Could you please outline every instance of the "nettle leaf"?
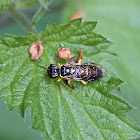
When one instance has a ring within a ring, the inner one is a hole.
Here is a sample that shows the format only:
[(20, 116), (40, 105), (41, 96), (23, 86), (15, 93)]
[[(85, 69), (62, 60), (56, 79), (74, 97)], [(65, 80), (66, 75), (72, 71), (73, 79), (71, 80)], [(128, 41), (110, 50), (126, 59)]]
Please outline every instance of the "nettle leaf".
[[(74, 140), (81, 139), (97, 139), (116, 140), (120, 139), (124, 140), (138, 137), (140, 129), (129, 117), (124, 114), (133, 108), (123, 99), (117, 95), (120, 91), (120, 85), (124, 83), (120, 79), (111, 77), (110, 71), (108, 74), (108, 80), (103, 80), (85, 85), (79, 82), (72, 82), (75, 86), (75, 90), (71, 91), (71, 88), (62, 81), (58, 84), (57, 79), (51, 79), (46, 76), (40, 84), (38, 88), (37, 87), (42, 77), (46, 74), (46, 70), (38, 66), (38, 64), (47, 67), (51, 64), (57, 63), (57, 61), (65, 63), (64, 61), (58, 59), (57, 54), (58, 47), (63, 47), (70, 48), (77, 58), (79, 50), (83, 52), (84, 56), (83, 61), (85, 62), (89, 61), (90, 62), (94, 60), (103, 66), (107, 64), (106, 60), (115, 55), (109, 49), (110, 41), (101, 35), (93, 32), (97, 22), (87, 22), (81, 23), (81, 19), (80, 19), (70, 21), (67, 25), (60, 25), (50, 24), (47, 26), (47, 30), (39, 34), (39, 36), (31, 33), (24, 37), (18, 37), (14, 35), (6, 35), (2, 37), (4, 39), (0, 41), (0, 98), (5, 98), (6, 103), (10, 110), (16, 107), (19, 112), (23, 117), (27, 108), (30, 107), (33, 121), (33, 128), (41, 130), (45, 139), (70, 139)], [(30, 46), (34, 42), (45, 42), (43, 54), (39, 61), (31, 61), (29, 51)]]
[(14, 0), (0, 0), (0, 13), (4, 11), (6, 9), (12, 4)]

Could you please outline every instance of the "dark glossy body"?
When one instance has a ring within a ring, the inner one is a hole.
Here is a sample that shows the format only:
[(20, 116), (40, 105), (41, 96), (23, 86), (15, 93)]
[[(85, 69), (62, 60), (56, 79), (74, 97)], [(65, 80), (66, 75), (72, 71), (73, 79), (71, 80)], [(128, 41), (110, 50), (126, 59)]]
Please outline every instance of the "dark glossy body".
[(104, 68), (101, 66), (97, 64), (93, 63), (74, 63), (70, 64), (65, 64), (58, 66), (51, 64), (48, 69), (47, 72), (48, 72), (48, 76), (51, 78), (55, 78), (59, 76), (64, 79), (69, 80), (79, 81), (92, 82), (100, 80), (104, 76), (106, 72)]

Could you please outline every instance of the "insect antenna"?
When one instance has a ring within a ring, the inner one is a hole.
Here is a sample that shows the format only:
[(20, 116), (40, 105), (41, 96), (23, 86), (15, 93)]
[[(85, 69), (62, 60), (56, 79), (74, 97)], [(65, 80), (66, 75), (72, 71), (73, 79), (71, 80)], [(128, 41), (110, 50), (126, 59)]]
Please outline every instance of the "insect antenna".
[(38, 64), (39, 67), (46, 69), (49, 69), (47, 68), (42, 66)]
[(37, 87), (37, 90), (40, 84), (46, 76), (48, 74), (46, 73), (42, 79), (40, 81)]

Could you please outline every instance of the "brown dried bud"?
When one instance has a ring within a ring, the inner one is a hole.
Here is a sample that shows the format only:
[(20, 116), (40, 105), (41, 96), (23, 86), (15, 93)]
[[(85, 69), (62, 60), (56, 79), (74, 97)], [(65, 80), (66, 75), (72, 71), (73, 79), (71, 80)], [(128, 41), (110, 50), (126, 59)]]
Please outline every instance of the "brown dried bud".
[(80, 59), (81, 62), (83, 55), (81, 51), (79, 51), (79, 55), (77, 60), (72, 60), (74, 61), (70, 62), (71, 64), (74, 63), (78, 63)]
[(84, 22), (85, 18), (85, 13), (81, 11), (80, 11), (78, 12), (77, 12), (71, 15), (73, 16), (70, 17), (71, 21), (73, 19), (82, 18), (82, 22)]
[(79, 51), (79, 54), (78, 61), (81, 59), (82, 60), (83, 55), (81, 51)]
[(31, 54), (31, 60), (35, 60), (33, 59), (38, 60), (41, 55), (42, 55), (44, 47), (43, 46), (41, 43), (34, 42), (31, 46), (29, 51)]
[(70, 59), (75, 57), (76, 56), (72, 55), (72, 51), (71, 53), (70, 49), (66, 48), (59, 48), (58, 51), (58, 56), (60, 59), (64, 59), (65, 60)]

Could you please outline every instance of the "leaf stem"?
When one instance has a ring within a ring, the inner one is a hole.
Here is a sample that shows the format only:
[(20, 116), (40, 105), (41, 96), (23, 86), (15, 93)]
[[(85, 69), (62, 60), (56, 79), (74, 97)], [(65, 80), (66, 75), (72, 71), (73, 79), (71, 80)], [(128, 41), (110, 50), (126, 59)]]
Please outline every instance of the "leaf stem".
[(34, 15), (32, 21), (32, 25), (35, 29), (35, 26), (37, 23), (39, 21), (46, 11), (46, 9), (45, 8), (41, 6), (40, 8), (39, 6), (39, 8), (35, 14)]
[(13, 6), (12, 5), (9, 9), (10, 12), (16, 19), (17, 20), (21, 23), (22, 23), (22, 24), (26, 29), (26, 30), (30, 32), (35, 32), (33, 33), (37, 34), (37, 30), (34, 28), (33, 27), (26, 15), (25, 15), (22, 13), (16, 10), (17, 9)]

